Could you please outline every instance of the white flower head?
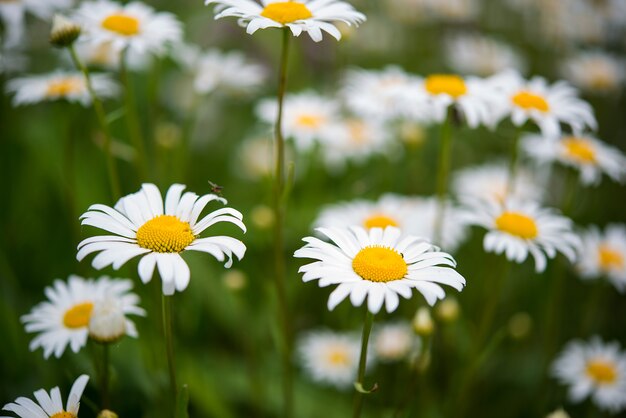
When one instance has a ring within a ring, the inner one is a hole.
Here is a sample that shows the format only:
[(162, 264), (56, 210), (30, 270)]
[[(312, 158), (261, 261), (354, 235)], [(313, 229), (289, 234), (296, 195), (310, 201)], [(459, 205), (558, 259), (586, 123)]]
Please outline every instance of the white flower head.
[(303, 239), (307, 244), (293, 255), (298, 258), (310, 258), (318, 261), (299, 267), (305, 282), (317, 280), (320, 287), (338, 285), (328, 298), (328, 308), (332, 310), (349, 295), (352, 306), (361, 306), (367, 297), (367, 307), (370, 312), (375, 314), (379, 312), (384, 304), (388, 313), (395, 311), (399, 304), (399, 296), (410, 299), (413, 289), (418, 290), (430, 305), (445, 297), (445, 293), (440, 284), (445, 284), (461, 291), (465, 284), (465, 279), (453, 269), (457, 264), (449, 254), (442, 252), (423, 239), (409, 235), (403, 237), (400, 229), (394, 227), (365, 229), (356, 226), (348, 228), (317, 228), (318, 232), (330, 239), (332, 243), (325, 242), (315, 237), (307, 237)]
[(525, 67), (525, 63), (521, 56), (507, 44), (492, 38), (477, 34), (463, 33), (452, 36), (446, 39), (445, 48), (446, 59), (451, 68), (455, 71), (461, 74), (469, 74), (483, 77), (490, 76), (505, 70), (511, 69), (522, 71)]
[[(19, 397), (12, 403), (7, 404), (1, 409), (15, 413), (20, 418), (45, 418), (50, 417), (77, 418), (80, 405), (80, 399), (89, 380), (89, 376), (85, 375), (81, 375), (76, 380), (72, 386), (64, 409), (60, 389), (56, 386), (48, 393), (43, 388), (33, 393), (37, 402), (25, 397)], [(12, 417), (2, 417), (6, 418)]]
[(598, 408), (616, 413), (626, 408), (626, 356), (621, 350), (618, 342), (605, 343), (595, 336), (590, 342), (576, 341), (571, 341), (560, 354), (552, 365), (552, 374), (563, 384), (569, 386), (569, 397), (572, 402), (579, 403), (589, 396)]
[(597, 279), (601, 277), (606, 277), (614, 286), (618, 291), (623, 293), (626, 289), (626, 225), (620, 224), (609, 224), (604, 231), (600, 231), (597, 227), (591, 227), (581, 235), (582, 239), (582, 248), (576, 268), (583, 279)]
[(260, 3), (255, 0), (206, 0), (205, 5), (217, 4), (215, 20), (225, 17), (237, 17), (240, 25), (245, 26), (247, 34), (253, 34), (259, 29), (288, 27), (294, 36), (298, 36), (303, 32), (307, 32), (313, 41), (318, 42), (323, 38), (322, 31), (326, 32), (337, 40), (341, 40), (341, 33), (332, 22), (342, 22), (348, 25), (358, 25), (366, 20), (366, 16), (357, 11), (349, 3), (338, 0), (260, 0)]
[(614, 56), (601, 51), (588, 51), (579, 53), (566, 60), (561, 67), (561, 72), (566, 79), (576, 86), (584, 91), (600, 94), (612, 93), (620, 90), (626, 79), (625, 61)]
[(193, 70), (195, 75), (194, 82), (194, 87), (197, 93), (202, 94), (207, 94), (219, 89), (227, 92), (240, 93), (246, 93), (262, 86), (267, 77), (267, 70), (259, 64), (250, 62), (243, 53), (237, 51), (223, 52), (216, 49), (212, 49), (200, 54)]
[(400, 322), (394, 322), (383, 324), (377, 327), (373, 336), (372, 347), (376, 355), (376, 358), (382, 362), (392, 362), (404, 360), (415, 350), (419, 347), (420, 340), (415, 334), (410, 324), (405, 321)]
[(200, 196), (191, 192), (183, 192), (186, 186), (174, 183), (169, 189), (164, 202), (159, 189), (153, 184), (145, 183), (139, 191), (121, 198), (113, 208), (100, 204), (93, 205), (81, 216), (82, 224), (96, 227), (114, 234), (97, 236), (83, 240), (78, 246), (77, 260), (82, 261), (88, 254), (99, 253), (92, 261), (92, 267), (99, 269), (112, 265), (114, 269), (118, 269), (132, 258), (141, 255), (138, 270), (141, 279), (145, 284), (151, 280), (156, 266), (162, 281), (163, 294), (168, 295), (185, 290), (189, 284), (191, 272), (187, 264), (181, 256), (183, 251), (194, 251), (205, 252), (223, 262), (227, 256), (226, 268), (231, 267), (233, 254), (240, 260), (245, 255), (246, 247), (241, 241), (227, 236), (215, 236), (200, 238), (200, 234), (209, 227), (220, 222), (230, 222), (245, 232), (246, 228), (242, 221), (242, 214), (238, 211), (228, 207), (217, 210), (199, 219), (201, 213), (209, 202), (216, 201), (226, 204), (226, 200), (214, 194)]

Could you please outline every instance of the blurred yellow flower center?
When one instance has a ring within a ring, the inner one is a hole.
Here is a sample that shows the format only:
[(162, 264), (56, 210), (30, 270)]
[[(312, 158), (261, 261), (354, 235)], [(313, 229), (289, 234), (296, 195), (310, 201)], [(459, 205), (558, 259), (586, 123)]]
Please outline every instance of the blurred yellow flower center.
[(62, 411), (54, 414), (49, 418), (76, 418), (76, 415), (73, 414), (69, 412)]
[(324, 119), (322, 116), (311, 114), (303, 114), (297, 117), (297, 124), (303, 127), (314, 129), (319, 127), (324, 121)]
[(586, 368), (586, 372), (588, 376), (598, 384), (611, 384), (616, 382), (617, 378), (617, 372), (616, 368), (614, 364), (610, 362), (605, 360), (598, 359), (596, 360), (591, 360), (587, 363)]
[(389, 226), (397, 227), (398, 223), (392, 218), (383, 214), (374, 214), (366, 219), (364, 222), (364, 226), (369, 229), (374, 228), (385, 228)]
[(365, 144), (367, 142), (366, 129), (366, 125), (361, 121), (356, 120), (352, 120), (347, 122), (350, 136), (350, 140), (352, 144), (357, 145)]
[(346, 352), (342, 350), (337, 349), (332, 351), (328, 354), (328, 360), (330, 364), (338, 366), (346, 366), (350, 364), (350, 359)]
[(409, 269), (401, 254), (391, 248), (379, 246), (370, 246), (364, 248), (358, 252), (352, 262), (353, 270), (363, 279), (375, 282), (388, 282), (403, 279)]
[(592, 163), (596, 162), (596, 153), (591, 143), (587, 140), (580, 138), (573, 137), (569, 137), (562, 140), (566, 155), (581, 163)]
[(48, 85), (46, 92), (46, 96), (51, 97), (65, 97), (69, 95), (81, 92), (83, 88), (83, 85), (80, 79), (73, 77), (75, 78), (68, 78), (51, 81)]
[(548, 112), (550, 108), (548, 103), (542, 96), (526, 91), (520, 91), (512, 97), (512, 102), (517, 106), (522, 108), (526, 110), (530, 110), (534, 109), (543, 112)]
[(607, 245), (601, 245), (598, 251), (599, 257), (599, 263), (601, 268), (605, 270), (609, 270), (613, 268), (624, 268), (624, 257), (620, 252), (616, 251)]
[(102, 27), (110, 31), (115, 32), (121, 35), (126, 36), (131, 36), (136, 35), (139, 31), (139, 20), (131, 16), (130, 16), (121, 13), (117, 14), (113, 14), (109, 16), (102, 21)]
[(181, 252), (190, 244), (194, 241), (195, 237), (189, 224), (180, 220), (176, 217), (171, 215), (161, 215), (147, 222), (138, 229), (136, 238), (139, 246), (160, 253), (168, 253)]
[(536, 222), (531, 218), (523, 214), (515, 212), (503, 212), (496, 220), (496, 227), (501, 231), (526, 239), (532, 239), (536, 237), (538, 233)]
[(89, 302), (85, 302), (74, 306), (65, 312), (63, 319), (64, 325), (68, 328), (73, 328), (71, 329), (86, 327), (89, 323), (89, 322), (93, 308), (93, 303)]
[(261, 16), (271, 19), (283, 25), (289, 23), (310, 18), (313, 16), (310, 10), (302, 3), (290, 1), (282, 2), (271, 3), (266, 6), (261, 13)]
[(455, 98), (465, 95), (467, 92), (467, 87), (463, 78), (456, 75), (431, 75), (426, 78), (425, 83), (425, 87), (428, 92), (434, 95), (441, 94), (447, 94)]

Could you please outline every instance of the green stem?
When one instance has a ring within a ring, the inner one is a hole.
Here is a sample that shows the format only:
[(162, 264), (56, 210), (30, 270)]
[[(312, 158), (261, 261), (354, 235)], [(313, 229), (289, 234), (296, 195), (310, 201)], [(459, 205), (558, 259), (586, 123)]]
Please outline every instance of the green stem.
[(416, 388), (420, 376), (426, 367), (431, 348), (432, 336), (424, 336), (422, 342), (419, 353), (411, 363), (410, 370), (409, 384), (405, 387), (407, 388), (403, 397), (398, 407), (394, 413), (392, 418), (398, 418), (402, 416), (410, 402), (416, 395)]
[(93, 107), (96, 113), (98, 122), (104, 136), (104, 144), (103, 146), (106, 159), (107, 169), (113, 200), (117, 201), (121, 196), (119, 178), (116, 165), (111, 150), (112, 138), (103, 105), (101, 101), (94, 90), (89, 71), (85, 65), (80, 60), (73, 45), (68, 47), (72, 59), (75, 65), (84, 75), (87, 88), (92, 100)]
[(108, 409), (110, 405), (109, 387), (110, 383), (110, 352), (108, 343), (102, 344), (103, 350), (102, 357), (103, 367), (102, 365), (101, 387), (102, 405), (102, 409)]
[(566, 186), (565, 189), (566, 191), (564, 195), (562, 203), (561, 208), (562, 213), (567, 216), (570, 216), (573, 209), (576, 194), (577, 194), (579, 182), (578, 175), (574, 169), (570, 169), (567, 174)]
[(517, 128), (515, 133), (513, 137), (513, 141), (511, 147), (511, 151), (509, 163), (508, 182), (506, 192), (506, 197), (514, 195), (515, 191), (515, 186), (518, 168), (519, 150), (519, 143), (521, 135), (521, 128)]
[(168, 367), (170, 384), (170, 388), (172, 392), (173, 401), (173, 405), (176, 405), (177, 391), (175, 361), (173, 337), (172, 326), (172, 315), (171, 296), (162, 295), (162, 314), (164, 338), (165, 339)]
[(359, 364), (357, 381), (355, 384), (356, 392), (354, 401), (353, 418), (359, 418), (361, 415), (364, 394), (369, 393), (369, 392), (363, 390), (363, 386), (367, 360), (367, 352), (370, 334), (373, 325), (374, 315), (366, 308), (366, 314), (364, 322), (361, 344), (361, 348)]
[(437, 184), (436, 190), (438, 202), (438, 209), (435, 221), (433, 241), (436, 245), (441, 245), (442, 232), (445, 213), (446, 199), (448, 179), (450, 168), (452, 133), (452, 115), (453, 109), (450, 107), (446, 118), (441, 126), (439, 154), (438, 161)]

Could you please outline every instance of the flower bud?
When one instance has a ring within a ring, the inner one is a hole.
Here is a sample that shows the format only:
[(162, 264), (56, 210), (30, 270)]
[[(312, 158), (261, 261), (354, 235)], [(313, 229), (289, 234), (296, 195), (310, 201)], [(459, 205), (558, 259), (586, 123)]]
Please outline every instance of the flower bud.
[(118, 418), (118, 416), (115, 412), (108, 410), (103, 410), (98, 414), (97, 418)]
[(437, 304), (435, 312), (437, 316), (441, 321), (446, 322), (453, 322), (459, 317), (460, 307), (458, 302), (454, 297), (449, 297)]
[(509, 333), (511, 337), (517, 340), (523, 339), (529, 335), (532, 329), (532, 319), (529, 314), (524, 312), (520, 312), (512, 316), (508, 324)]
[(81, 34), (82, 30), (79, 25), (62, 15), (56, 14), (53, 19), (52, 27), (50, 35), (50, 43), (55, 46), (62, 48), (71, 46)]
[(419, 308), (414, 317), (412, 323), (413, 329), (415, 333), (423, 337), (429, 336), (433, 333), (435, 325), (428, 308), (424, 307)]
[(245, 288), (247, 283), (247, 278), (244, 272), (239, 270), (233, 269), (224, 273), (222, 277), (223, 282), (225, 286), (229, 289), (233, 291), (237, 291), (241, 290)]
[(556, 411), (555, 411), (547, 416), (546, 418), (570, 418), (570, 417), (562, 408)]
[(120, 303), (112, 298), (106, 298), (95, 303), (90, 319), (88, 329), (89, 333), (89, 337), (100, 343), (111, 343), (116, 341), (123, 337), (126, 333), (126, 319)]

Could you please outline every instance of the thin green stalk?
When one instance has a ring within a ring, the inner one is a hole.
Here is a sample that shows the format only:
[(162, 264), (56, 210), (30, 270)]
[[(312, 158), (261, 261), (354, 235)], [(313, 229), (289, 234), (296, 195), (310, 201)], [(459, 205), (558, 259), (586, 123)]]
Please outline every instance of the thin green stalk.
[(561, 210), (563, 214), (569, 216), (573, 209), (575, 198), (577, 194), (579, 183), (578, 173), (573, 169), (569, 169), (567, 174), (566, 185), (565, 189), (566, 191), (562, 201)]
[(110, 405), (110, 395), (109, 391), (110, 381), (110, 352), (108, 343), (104, 343), (102, 346), (102, 360), (101, 387), (102, 405), (102, 409), (108, 409)]
[(353, 418), (360, 418), (363, 404), (363, 399), (364, 395), (372, 392), (374, 390), (368, 391), (364, 390), (363, 386), (367, 360), (367, 352), (370, 334), (373, 325), (374, 315), (366, 308), (366, 314), (363, 328), (361, 344), (361, 348), (359, 364), (357, 382), (355, 382), (356, 393), (354, 400)]
[(162, 311), (163, 329), (166, 348), (170, 384), (170, 388), (172, 392), (173, 405), (176, 405), (177, 401), (177, 388), (175, 362), (174, 347), (172, 327), (172, 301), (171, 303), (172, 296), (162, 295)]
[(273, 207), (275, 216), (274, 231), (275, 283), (279, 312), (279, 323), (281, 324), (283, 341), (281, 349), (283, 380), (283, 398), (284, 404), (283, 417), (288, 418), (293, 417), (293, 375), (291, 358), (292, 354), (292, 342), (290, 318), (286, 287), (286, 271), (284, 255), (284, 229), (286, 209), (285, 193), (286, 181), (285, 156), (285, 144), (282, 127), (284, 98), (286, 89), (290, 33), (286, 27), (282, 32), (282, 49), (280, 63), (278, 85), (278, 109), (275, 127), (275, 178)]
[(506, 192), (506, 196), (513, 195), (515, 192), (515, 186), (518, 168), (519, 150), (519, 143), (521, 135), (521, 128), (517, 128), (515, 133), (513, 137), (513, 141), (511, 147), (511, 152), (510, 156), (509, 165), (508, 182)]
[(104, 144), (103, 146), (106, 159), (107, 171), (110, 184), (112, 197), (116, 201), (121, 197), (120, 184), (116, 165), (111, 150), (112, 138), (103, 105), (101, 101), (94, 90), (89, 71), (85, 65), (80, 60), (73, 45), (70, 45), (68, 49), (75, 66), (83, 73), (88, 91), (91, 97), (93, 106), (96, 113), (98, 122), (104, 136)]
[(452, 108), (450, 108), (446, 118), (441, 126), (437, 178), (437, 183), (436, 190), (438, 202), (438, 208), (434, 228), (434, 234), (433, 239), (434, 243), (438, 245), (441, 243), (443, 223), (445, 214), (447, 187), (450, 168), (452, 133)]
[(405, 393), (402, 399), (393, 415), (393, 418), (399, 418), (403, 415), (407, 408), (411, 399), (416, 396), (416, 388), (420, 376), (426, 368), (430, 354), (433, 337), (431, 336), (424, 336), (422, 342), (419, 353), (411, 363), (410, 368), (410, 372), (409, 383), (406, 387)]

